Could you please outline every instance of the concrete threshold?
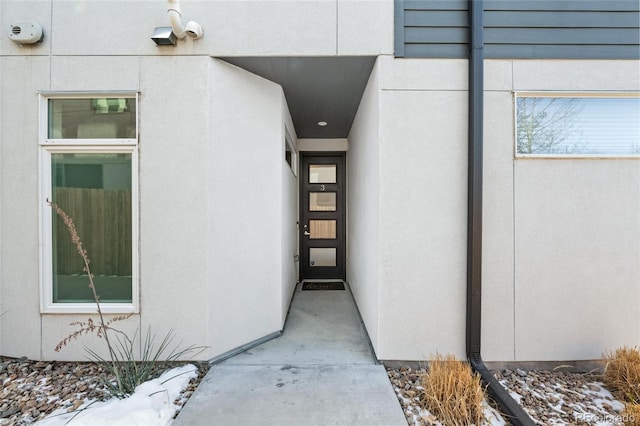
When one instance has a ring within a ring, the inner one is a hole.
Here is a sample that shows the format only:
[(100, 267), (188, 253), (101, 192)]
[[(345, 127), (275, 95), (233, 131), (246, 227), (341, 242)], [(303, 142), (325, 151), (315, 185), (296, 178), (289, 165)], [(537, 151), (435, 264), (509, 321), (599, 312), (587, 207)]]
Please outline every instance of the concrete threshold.
[(406, 420), (383, 366), (378, 364), (370, 348), (367, 334), (361, 322), (349, 290), (301, 291), (298, 284), (292, 303), (283, 335), (213, 366), (174, 422), (175, 426), (186, 425), (365, 425), (406, 426)]

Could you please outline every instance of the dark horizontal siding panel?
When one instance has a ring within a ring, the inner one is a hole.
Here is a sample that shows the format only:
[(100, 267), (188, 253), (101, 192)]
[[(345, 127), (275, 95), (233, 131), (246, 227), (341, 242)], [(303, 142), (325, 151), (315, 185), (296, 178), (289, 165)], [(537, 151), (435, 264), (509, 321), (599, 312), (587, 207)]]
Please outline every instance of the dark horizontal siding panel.
[(518, 27), (541, 28), (636, 28), (640, 27), (640, 15), (632, 12), (608, 11), (597, 12), (593, 11), (566, 12), (532, 11), (527, 12), (517, 11), (489, 11), (485, 13), (484, 19), (485, 27)]
[(410, 27), (405, 27), (405, 43), (422, 43), (429, 44), (438, 43), (449, 44), (468, 43), (469, 37), (469, 32), (467, 28), (432, 28)]
[(567, 29), (505, 28), (487, 28), (485, 31), (485, 44), (528, 44), (551, 45), (555, 44), (564, 45), (636, 45), (640, 44), (640, 32), (636, 29), (603, 29), (599, 28)]
[(640, 49), (636, 46), (604, 46), (584, 45), (580, 46), (572, 45), (486, 45), (484, 50), (485, 58), (490, 59), (640, 59)]
[[(640, 55), (640, 1), (636, 0), (485, 0), (484, 22), (485, 56), (489, 58), (538, 59), (637, 59)], [(396, 55), (405, 57), (444, 58), (468, 58), (468, 2), (464, 0), (395, 0), (396, 25), (403, 25), (396, 29)]]
[(405, 15), (404, 4), (404, 0), (394, 0), (394, 56), (399, 57), (405, 57), (404, 47), (405, 43), (404, 39)]
[(407, 10), (468, 10), (468, 2), (465, 0), (404, 0), (404, 9)]
[(444, 44), (405, 44), (405, 57), (410, 58), (446, 58), (461, 59), (468, 58), (468, 45)]
[(640, 3), (636, 0), (484, 0), (484, 11), (502, 10), (537, 11), (635, 11), (640, 11)]
[(468, 11), (437, 11), (409, 11), (405, 12), (405, 25), (409, 27), (468, 27)]

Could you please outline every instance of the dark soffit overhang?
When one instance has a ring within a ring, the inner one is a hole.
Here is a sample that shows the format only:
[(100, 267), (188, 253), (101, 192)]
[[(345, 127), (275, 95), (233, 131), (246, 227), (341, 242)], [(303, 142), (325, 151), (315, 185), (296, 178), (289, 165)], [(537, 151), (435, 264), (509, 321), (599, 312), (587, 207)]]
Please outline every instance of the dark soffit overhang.
[[(344, 138), (348, 136), (365, 88), (376, 58), (369, 56), (332, 56), (330, 57), (225, 57), (219, 58), (225, 61), (278, 84), (282, 86), (292, 118), (298, 138)], [(321, 121), (329, 123), (323, 127), (317, 124)]]

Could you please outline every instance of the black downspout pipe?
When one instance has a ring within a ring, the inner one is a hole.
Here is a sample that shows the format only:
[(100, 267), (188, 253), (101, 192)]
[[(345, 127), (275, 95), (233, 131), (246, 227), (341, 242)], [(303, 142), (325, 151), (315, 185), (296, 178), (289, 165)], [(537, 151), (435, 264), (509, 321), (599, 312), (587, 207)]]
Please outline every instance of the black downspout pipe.
[(483, 362), (481, 355), (481, 307), (482, 285), (482, 202), (483, 176), (483, 78), (484, 45), (483, 36), (483, 0), (469, 0), (470, 28), (469, 90), (468, 196), (467, 264), (467, 304), (466, 327), (466, 347), (467, 357), (473, 370), (479, 373), (491, 396), (511, 423), (516, 426), (534, 426), (533, 422), (518, 403), (514, 400), (496, 379)]

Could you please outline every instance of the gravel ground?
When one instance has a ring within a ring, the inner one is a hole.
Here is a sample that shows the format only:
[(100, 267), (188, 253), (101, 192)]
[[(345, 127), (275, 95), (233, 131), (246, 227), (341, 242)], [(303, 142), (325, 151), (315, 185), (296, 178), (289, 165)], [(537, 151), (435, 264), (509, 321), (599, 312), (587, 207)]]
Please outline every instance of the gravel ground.
[[(109, 398), (109, 394), (100, 383), (109, 377), (101, 368), (92, 363), (80, 362), (45, 362), (0, 357), (0, 386), (2, 398), (0, 408), (0, 426), (13, 425), (29, 425), (57, 409), (66, 408), (68, 412), (74, 410), (87, 400), (97, 400)], [(538, 424), (543, 425), (569, 424), (574, 425), (615, 425), (624, 406), (603, 387), (601, 375), (590, 373), (586, 374), (555, 371), (542, 371), (504, 370), (493, 373)], [(426, 370), (404, 367), (395, 369), (387, 368), (388, 375), (405, 413), (409, 426), (429, 426), (438, 424), (436, 419), (420, 407), (419, 402), (421, 389), (420, 376)], [(208, 363), (195, 363), (199, 368), (199, 377), (191, 382), (178, 403), (184, 405), (208, 370)], [(162, 365), (163, 369), (175, 367), (177, 363)]]
[(621, 412), (624, 408), (624, 404), (614, 398), (612, 394), (604, 388), (602, 375), (594, 373), (578, 373), (558, 371), (525, 371), (518, 369), (514, 371), (506, 370), (493, 373), (496, 377), (510, 392), (537, 424), (544, 425), (570, 424), (575, 425), (612, 425), (621, 424)]
[(422, 389), (420, 381), (420, 375), (425, 373), (425, 369), (413, 369), (408, 367), (394, 368), (386, 367), (389, 378), (403, 409), (408, 425), (414, 426), (431, 425), (434, 418), (430, 415), (423, 412), (419, 404), (420, 396)]
[[(87, 400), (99, 400), (109, 398), (109, 394), (101, 382), (109, 377), (102, 368), (92, 363), (82, 362), (50, 362), (32, 361), (25, 358), (12, 358), (0, 357), (0, 389), (2, 398), (0, 408), (0, 426), (15, 425), (29, 425), (57, 409), (66, 408), (69, 412), (75, 410)], [(208, 370), (208, 363), (191, 363), (199, 367), (199, 377), (191, 382), (177, 403), (182, 406), (193, 392)], [(179, 363), (161, 364), (162, 370), (178, 366)]]
[[(597, 425), (602, 426), (620, 424), (620, 411), (625, 407), (618, 401), (603, 387), (601, 375), (591, 373), (587, 374), (555, 371), (542, 371), (504, 370), (494, 373), (496, 377), (509, 391), (536, 423), (542, 425)], [(388, 375), (404, 411), (409, 426), (430, 426), (439, 424), (434, 416), (421, 408), (419, 403), (421, 390), (420, 376), (426, 370), (406, 368), (387, 368)]]

